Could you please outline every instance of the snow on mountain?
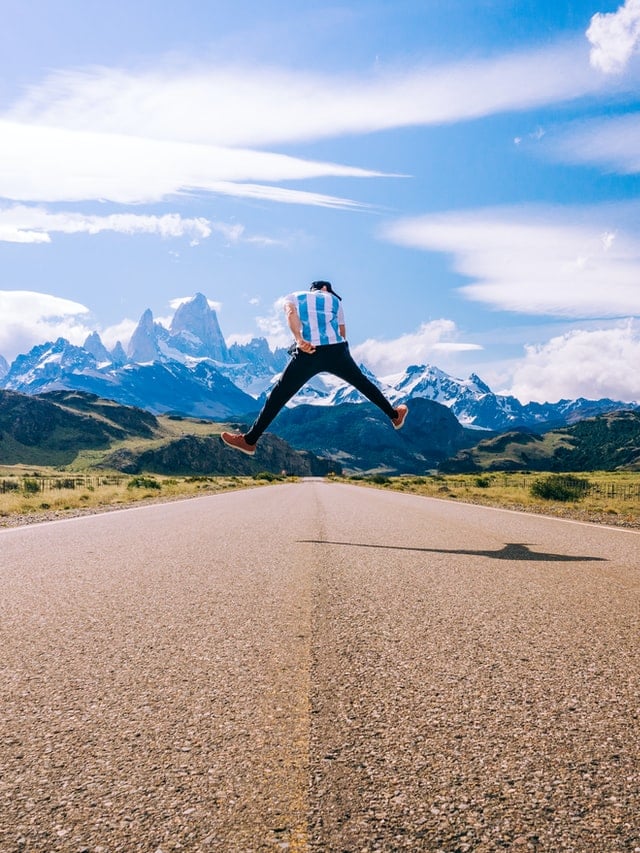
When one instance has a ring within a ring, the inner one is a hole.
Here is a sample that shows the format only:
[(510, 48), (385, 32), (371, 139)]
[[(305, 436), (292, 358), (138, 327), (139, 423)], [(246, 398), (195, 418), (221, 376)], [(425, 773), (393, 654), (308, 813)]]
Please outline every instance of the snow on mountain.
[(127, 353), (129, 361), (139, 363), (146, 363), (158, 360), (162, 360), (162, 354), (159, 345), (158, 333), (159, 331), (159, 324), (154, 323), (152, 310), (148, 309), (142, 315), (130, 341)]
[(97, 363), (102, 364), (110, 364), (114, 361), (112, 357), (105, 347), (98, 333), (93, 331), (84, 341), (83, 348), (91, 354), (93, 355)]
[(197, 293), (193, 298), (181, 304), (177, 309), (172, 320), (170, 328), (170, 346), (179, 351), (193, 356), (212, 359), (223, 363), (229, 361), (229, 354), (225, 340), (221, 332), (215, 310), (210, 307), (207, 299), (203, 294)]
[[(198, 294), (178, 307), (168, 329), (154, 320), (151, 310), (145, 310), (132, 336), (127, 355), (119, 342), (109, 353), (96, 331), (88, 336), (83, 347), (74, 346), (63, 338), (34, 347), (28, 354), (18, 356), (10, 367), (0, 355), (0, 387), (31, 394), (60, 389), (84, 390), (130, 405), (135, 405), (153, 412), (177, 411), (200, 417), (241, 417), (258, 409), (268, 391), (286, 366), (289, 357), (284, 349), (271, 350), (264, 338), (255, 338), (247, 344), (227, 346), (214, 311), (204, 295)], [(475, 373), (464, 379), (455, 378), (432, 365), (411, 365), (402, 373), (378, 379), (362, 367), (368, 376), (394, 404), (422, 398), (447, 406), (463, 426), (496, 431), (517, 427), (537, 428), (574, 422), (586, 417), (638, 405), (609, 400), (562, 400), (557, 403), (522, 403), (514, 397), (495, 394)], [(309, 404), (320, 406), (364, 401), (355, 389), (325, 372), (315, 378), (292, 399), (290, 406)]]
[(578, 419), (627, 407), (625, 403), (608, 399), (593, 401), (582, 399), (571, 401), (564, 400), (557, 403), (534, 403), (522, 404), (515, 396), (497, 395), (474, 373), (467, 379), (463, 380), (454, 378), (433, 365), (414, 365), (407, 368), (404, 374), (386, 378), (386, 382), (394, 388), (389, 395), (394, 403), (405, 403), (415, 397), (427, 398), (446, 406), (453, 412), (460, 423), (467, 427), (499, 431), (516, 427), (536, 428), (552, 423), (569, 423), (571, 418)]
[(29, 394), (36, 394), (46, 390), (56, 390), (69, 387), (66, 383), (69, 377), (80, 374), (94, 374), (98, 368), (96, 357), (82, 347), (74, 346), (62, 337), (53, 342), (49, 342), (35, 347), (27, 354), (18, 356), (11, 365), (3, 380), (3, 388)]

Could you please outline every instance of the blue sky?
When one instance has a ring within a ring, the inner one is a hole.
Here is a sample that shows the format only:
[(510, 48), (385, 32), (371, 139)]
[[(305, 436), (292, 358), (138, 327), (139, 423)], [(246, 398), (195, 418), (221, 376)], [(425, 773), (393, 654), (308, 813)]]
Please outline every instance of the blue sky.
[(564, 0), (373, 0), (338, 3), (185, 0), (178, 5), (146, 0), (3, 0), (0, 47), (0, 353), (9, 361), (35, 344), (62, 335), (77, 343), (97, 329), (108, 346), (127, 339), (145, 308), (166, 322), (179, 300), (202, 291), (218, 309), (221, 328), (229, 341), (265, 335), (274, 346), (288, 341), (278, 299), (318, 278), (329, 278), (343, 298), (353, 353), (381, 377), (399, 373), (410, 364), (432, 363), (461, 378), (475, 371), (497, 391), (514, 393), (524, 401), (583, 396), (640, 400), (640, 1)]

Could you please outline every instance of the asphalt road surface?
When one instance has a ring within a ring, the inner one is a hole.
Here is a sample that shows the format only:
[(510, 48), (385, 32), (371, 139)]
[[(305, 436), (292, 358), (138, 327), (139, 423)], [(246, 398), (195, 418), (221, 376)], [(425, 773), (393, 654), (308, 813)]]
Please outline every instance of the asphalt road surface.
[(0, 531), (0, 853), (169, 853), (173, 851), (462, 851), (537, 851), (589, 853), (640, 851), (640, 534), (344, 485), (308, 481)]

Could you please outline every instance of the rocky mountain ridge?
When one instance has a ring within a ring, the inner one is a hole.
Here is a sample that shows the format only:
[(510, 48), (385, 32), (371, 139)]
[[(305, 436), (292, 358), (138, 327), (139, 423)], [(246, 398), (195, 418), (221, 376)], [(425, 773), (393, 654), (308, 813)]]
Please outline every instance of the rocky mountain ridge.
[[(177, 308), (169, 328), (155, 321), (149, 308), (142, 315), (126, 351), (120, 342), (109, 352), (97, 332), (90, 334), (80, 348), (62, 338), (33, 347), (28, 353), (18, 356), (10, 366), (0, 356), (0, 387), (28, 394), (64, 389), (84, 391), (128, 405), (133, 405), (158, 414), (168, 412), (213, 419), (246, 418), (259, 409), (266, 392), (288, 361), (285, 349), (271, 350), (263, 337), (227, 347), (215, 310), (200, 292)], [(522, 403), (514, 397), (496, 394), (474, 373), (467, 379), (456, 379), (433, 365), (411, 365), (402, 373), (380, 381), (372, 377), (395, 404), (423, 398), (446, 406), (463, 426), (493, 431), (517, 428), (540, 430), (575, 422), (583, 418), (625, 408), (637, 408), (637, 404), (611, 400), (561, 400), (555, 403)], [(331, 406), (364, 401), (354, 389), (325, 374), (317, 377), (293, 399), (292, 405)]]

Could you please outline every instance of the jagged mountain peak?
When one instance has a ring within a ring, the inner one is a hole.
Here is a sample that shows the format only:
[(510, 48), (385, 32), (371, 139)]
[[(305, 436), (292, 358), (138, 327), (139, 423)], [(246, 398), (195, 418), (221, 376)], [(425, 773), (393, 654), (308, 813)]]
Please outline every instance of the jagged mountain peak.
[(158, 341), (158, 324), (154, 324), (152, 309), (146, 309), (143, 313), (129, 343), (128, 352), (129, 359), (133, 362), (142, 363), (151, 362), (157, 360), (162, 360), (162, 355), (159, 348)]
[(117, 366), (121, 366), (127, 363), (127, 356), (121, 341), (117, 341), (116, 345), (115, 345), (110, 354), (113, 364)]
[(180, 304), (175, 313), (170, 326), (170, 333), (169, 346), (191, 356), (209, 358), (221, 362), (226, 362), (229, 358), (229, 353), (218, 322), (216, 310), (211, 307), (207, 298), (201, 293), (196, 293), (194, 297)]
[(112, 362), (112, 357), (104, 345), (98, 332), (95, 331), (88, 335), (82, 347), (95, 357), (97, 362), (110, 363)]

